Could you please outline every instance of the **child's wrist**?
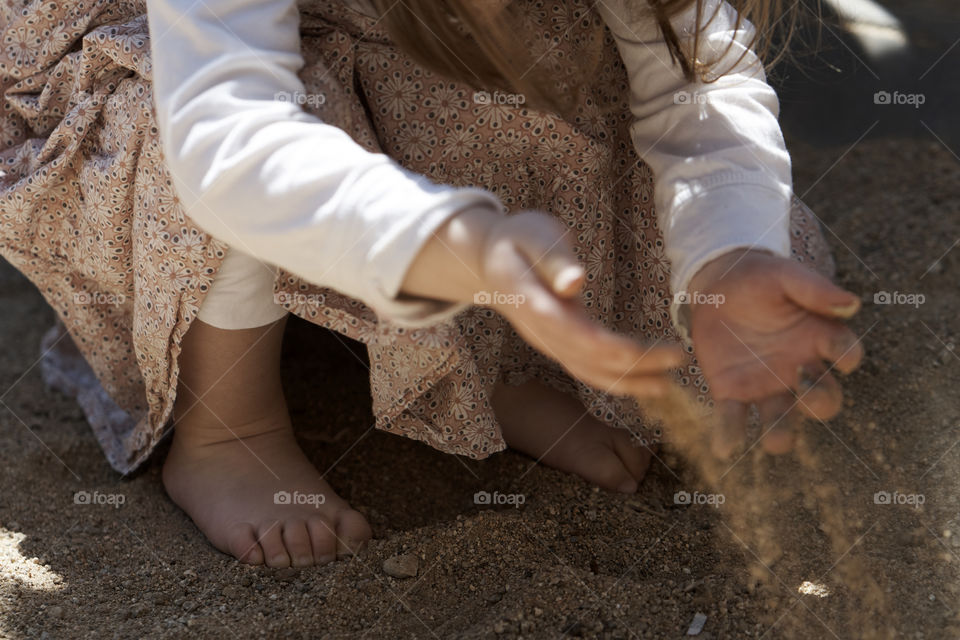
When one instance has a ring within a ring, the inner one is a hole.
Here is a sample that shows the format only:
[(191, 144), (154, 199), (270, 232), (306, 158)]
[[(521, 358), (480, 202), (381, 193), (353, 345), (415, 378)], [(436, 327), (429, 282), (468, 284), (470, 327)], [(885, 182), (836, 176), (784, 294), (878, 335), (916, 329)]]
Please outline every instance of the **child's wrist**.
[(401, 292), (406, 295), (459, 302), (473, 302), (475, 293), (485, 288), (483, 255), (494, 228), (503, 218), (502, 213), (490, 206), (481, 205), (466, 208), (456, 213), (434, 232), (421, 249), (406, 275)]
[(769, 257), (775, 257), (772, 253), (764, 249), (746, 247), (733, 249), (714, 258), (701, 267), (690, 280), (688, 289), (693, 292), (708, 293), (713, 289), (717, 282), (725, 277), (749, 256), (763, 255)]

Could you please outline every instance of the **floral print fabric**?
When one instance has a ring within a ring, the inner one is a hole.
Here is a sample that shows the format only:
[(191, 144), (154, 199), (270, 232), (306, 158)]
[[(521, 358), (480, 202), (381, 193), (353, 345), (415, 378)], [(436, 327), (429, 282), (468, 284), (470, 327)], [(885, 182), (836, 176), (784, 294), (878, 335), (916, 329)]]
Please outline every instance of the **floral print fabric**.
[[(0, 6), (0, 164), (0, 253), (34, 282), (61, 319), (116, 408), (110, 420), (90, 420), (112, 467), (125, 474), (141, 464), (168, 430), (175, 395), (180, 344), (222, 262), (227, 246), (203, 233), (184, 215), (164, 164), (153, 113), (150, 77), (150, 39), (143, 3), (103, 0), (9, 1)], [(512, 211), (539, 208), (565, 223), (588, 275), (583, 298), (591, 314), (610, 328), (649, 341), (677, 339), (669, 321), (669, 271), (653, 206), (654, 177), (631, 143), (627, 79), (612, 39), (605, 33), (597, 71), (579, 91), (575, 115), (564, 118), (442, 78), (418, 65), (394, 46), (375, 20), (332, 0), (311, 0), (300, 3), (304, 66), (300, 74), (310, 97), (302, 106), (326, 122), (341, 128), (369, 150), (387, 153), (402, 164), (439, 182), (490, 189)], [(499, 314), (474, 306), (445, 324), (412, 330), (382, 322), (363, 304), (279, 270), (274, 288), (291, 313), (367, 344), (374, 412), (378, 428), (417, 439), (446, 452), (479, 458), (505, 448), (489, 401), (497, 381), (518, 384), (533, 377), (578, 396), (594, 417), (652, 439), (635, 402), (602, 394), (570, 379), (558, 366), (523, 343)], [(569, 65), (583, 49), (596, 45), (598, 18), (582, 0), (522, 0), (533, 52), (546, 67)], [(829, 274), (833, 264), (813, 216), (797, 201), (791, 227), (795, 257)], [(677, 375), (703, 399), (709, 391), (693, 359)]]

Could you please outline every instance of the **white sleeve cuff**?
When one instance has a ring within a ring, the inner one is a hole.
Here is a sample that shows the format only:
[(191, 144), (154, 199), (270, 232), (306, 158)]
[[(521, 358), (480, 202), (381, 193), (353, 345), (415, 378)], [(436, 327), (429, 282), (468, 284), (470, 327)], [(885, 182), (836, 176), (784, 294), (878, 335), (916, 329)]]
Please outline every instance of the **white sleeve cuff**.
[(693, 197), (675, 211), (669, 220), (669, 228), (664, 230), (664, 240), (671, 266), (671, 287), (673, 294), (670, 310), (673, 323), (684, 342), (691, 341), (686, 317), (690, 301), (697, 293), (688, 290), (689, 284), (698, 271), (708, 263), (724, 254), (737, 249), (758, 249), (783, 257), (790, 257), (789, 219), (790, 211), (790, 194), (765, 186), (741, 183), (724, 185)]

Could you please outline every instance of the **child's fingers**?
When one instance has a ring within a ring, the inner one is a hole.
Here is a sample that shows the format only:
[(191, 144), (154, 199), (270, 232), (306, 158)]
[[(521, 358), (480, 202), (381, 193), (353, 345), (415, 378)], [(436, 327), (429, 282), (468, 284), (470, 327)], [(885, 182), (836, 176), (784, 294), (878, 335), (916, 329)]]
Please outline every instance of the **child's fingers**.
[(668, 373), (669, 369), (678, 365), (682, 357), (682, 350), (666, 345), (649, 348), (593, 326), (586, 317), (575, 317), (568, 320), (569, 324), (562, 322), (549, 324), (550, 335), (538, 335), (547, 347), (544, 352), (556, 359), (575, 377), (594, 387), (616, 395), (633, 395), (639, 397), (661, 397), (674, 382)]
[(856, 314), (860, 307), (860, 301), (858, 297), (836, 285), (827, 278), (791, 261), (783, 263), (779, 271), (779, 280), (787, 296), (797, 305), (807, 310), (822, 316), (847, 319)]
[(618, 370), (622, 370), (628, 373), (645, 374), (664, 371), (681, 365), (684, 358), (684, 351), (678, 344), (660, 344), (653, 346), (645, 345), (635, 340), (615, 334), (600, 327), (600, 339), (604, 341), (604, 351), (600, 353), (593, 352), (593, 357), (603, 357), (608, 365)]
[(808, 416), (821, 420), (827, 420), (834, 417), (841, 409), (843, 399), (841, 386), (834, 376), (829, 373), (822, 373), (822, 368), (820, 373), (804, 375), (812, 386), (805, 388), (801, 385), (798, 405), (799, 409)]
[(542, 279), (523, 266), (525, 259), (516, 253), (503, 255), (501, 265), (516, 273), (515, 290), (522, 295), (523, 302), (516, 305), (499, 305), (499, 310), (505, 314), (524, 339), (558, 362), (570, 373), (587, 384), (614, 394), (647, 397), (664, 395), (672, 382), (666, 371), (682, 363), (684, 355), (679, 345), (662, 344), (651, 347), (612, 332), (591, 319), (578, 301), (560, 298), (551, 291)]
[[(574, 332), (557, 336), (555, 344), (561, 363), (571, 374), (594, 387), (616, 395), (631, 395), (639, 397), (661, 397), (674, 384), (672, 376), (667, 372), (681, 361), (679, 353), (667, 345), (649, 348), (636, 343), (624, 347), (618, 336), (603, 331), (593, 340), (587, 340), (579, 345)], [(610, 352), (611, 347), (616, 347), (616, 351)]]
[[(674, 382), (668, 372), (682, 363), (684, 354), (679, 345), (664, 344), (651, 347), (594, 326), (595, 338), (593, 342), (580, 345), (577, 356), (583, 367), (608, 380), (606, 389), (612, 393), (645, 397), (658, 397), (664, 394)], [(568, 335), (561, 338), (567, 343), (571, 342)]]
[(834, 364), (840, 372), (847, 374), (855, 370), (861, 362), (864, 356), (864, 349), (860, 341), (853, 332), (837, 323), (831, 323), (826, 325), (817, 338), (817, 354), (824, 360)]
[(777, 455), (789, 452), (793, 447), (795, 441), (796, 431), (802, 419), (796, 407), (796, 400), (792, 394), (784, 393), (767, 397), (758, 403), (759, 415), (763, 432), (762, 441), (762, 448), (768, 453)]
[(622, 376), (614, 377), (609, 374), (603, 374), (608, 382), (591, 385), (611, 395), (628, 396), (650, 399), (663, 397), (675, 383), (669, 376), (653, 376), (649, 375), (624, 377)]
[(574, 296), (581, 288), (586, 274), (574, 254), (567, 236), (568, 231), (551, 217), (533, 211), (517, 215), (512, 221), (516, 226), (513, 237), (517, 247), (529, 263), (531, 267), (556, 295), (565, 298)]
[(728, 400), (718, 401), (716, 408), (720, 418), (718, 424), (710, 435), (710, 448), (713, 455), (721, 459), (728, 459), (743, 448), (746, 439), (747, 421), (747, 405), (738, 401)]

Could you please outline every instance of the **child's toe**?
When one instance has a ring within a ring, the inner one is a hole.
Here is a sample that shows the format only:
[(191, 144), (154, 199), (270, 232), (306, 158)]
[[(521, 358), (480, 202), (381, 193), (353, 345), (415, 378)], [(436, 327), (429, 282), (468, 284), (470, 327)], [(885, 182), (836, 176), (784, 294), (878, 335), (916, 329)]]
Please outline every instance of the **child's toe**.
[(636, 445), (633, 441), (630, 432), (618, 428), (613, 440), (615, 452), (635, 481), (640, 482), (647, 472), (649, 467), (652, 455), (648, 448)]
[(294, 567), (306, 567), (314, 564), (314, 559), (310, 535), (305, 521), (301, 519), (291, 519), (283, 522), (283, 532), (282, 537), (285, 547)]
[(331, 521), (323, 516), (317, 515), (308, 519), (307, 524), (313, 551), (313, 556), (316, 563), (320, 565), (328, 564), (336, 559), (336, 553), (337, 545), (335, 524)]
[(598, 445), (583, 451), (579, 461), (579, 468), (577, 474), (607, 490), (625, 493), (635, 493), (639, 484), (612, 447), (605, 445)]
[(352, 509), (340, 512), (337, 527), (337, 536), (338, 540), (337, 551), (337, 556), (348, 556), (356, 554), (372, 536), (372, 531), (367, 521), (362, 514)]
[(263, 551), (266, 565), (275, 568), (285, 568), (290, 566), (290, 558), (284, 545), (282, 534), (283, 529), (281, 521), (273, 521), (262, 524), (258, 531), (258, 540)]
[(263, 552), (257, 540), (256, 530), (252, 524), (248, 523), (241, 523), (233, 527), (228, 534), (228, 551), (241, 562), (253, 565), (258, 565), (263, 564), (264, 560)]

